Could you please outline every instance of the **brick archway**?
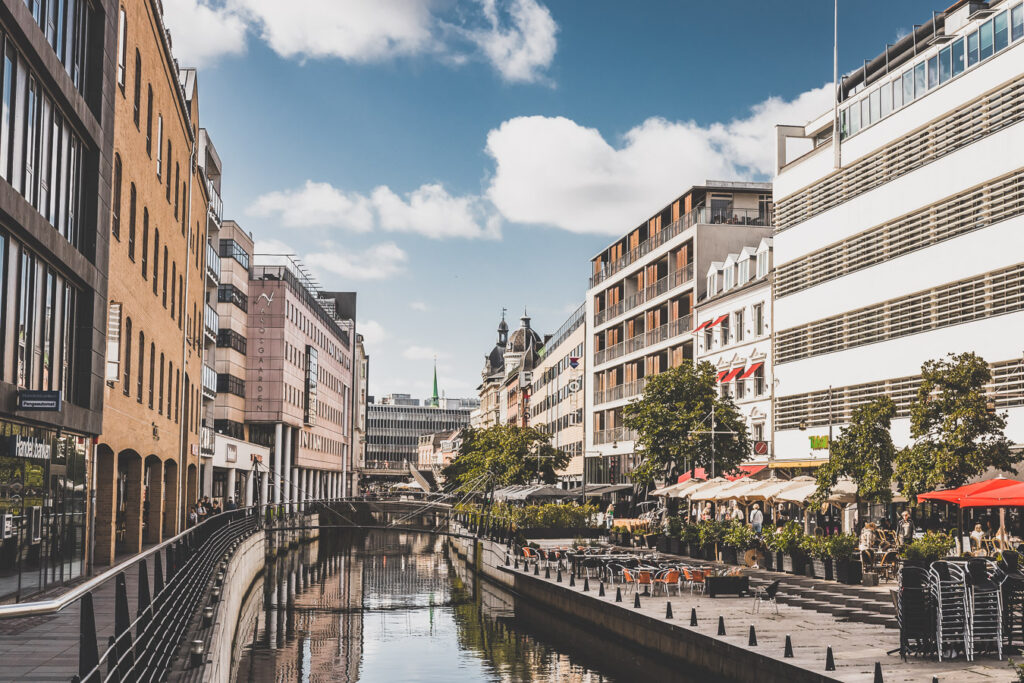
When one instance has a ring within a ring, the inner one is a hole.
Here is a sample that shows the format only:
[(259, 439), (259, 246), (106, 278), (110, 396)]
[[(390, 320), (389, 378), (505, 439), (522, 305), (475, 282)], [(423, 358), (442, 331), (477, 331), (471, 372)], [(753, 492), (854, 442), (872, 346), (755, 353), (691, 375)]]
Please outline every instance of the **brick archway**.
[(95, 472), (94, 476), (96, 493), (93, 536), (95, 540), (95, 551), (94, 560), (97, 565), (112, 565), (115, 554), (115, 529), (117, 502), (116, 457), (112, 449), (107, 444), (99, 443), (95, 450)]
[(198, 499), (198, 477), (197, 466), (194, 464), (189, 464), (187, 470), (186, 495), (186, 504), (189, 506), (195, 504)]
[(163, 524), (165, 509), (164, 471), (160, 457), (154, 454), (149, 454), (144, 461), (145, 468), (144, 481), (144, 507), (145, 521), (144, 544), (156, 544), (162, 540)]
[(115, 551), (119, 553), (135, 554), (142, 550), (144, 520), (143, 516), (144, 496), (144, 478), (143, 459), (135, 450), (125, 449), (119, 453), (117, 459), (118, 507)]
[(164, 538), (169, 538), (176, 534), (178, 530), (177, 510), (179, 490), (178, 471), (178, 463), (171, 458), (163, 462), (163, 481), (164, 501), (163, 532)]

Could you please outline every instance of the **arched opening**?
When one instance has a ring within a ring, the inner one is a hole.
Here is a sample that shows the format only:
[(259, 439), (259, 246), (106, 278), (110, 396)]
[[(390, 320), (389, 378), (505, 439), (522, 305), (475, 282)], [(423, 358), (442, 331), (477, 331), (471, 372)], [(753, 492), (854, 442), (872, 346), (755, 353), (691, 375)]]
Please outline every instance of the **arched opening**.
[(164, 508), (165, 501), (164, 490), (164, 476), (162, 463), (159, 457), (155, 455), (150, 455), (145, 458), (144, 497), (143, 509), (144, 515), (144, 544), (158, 544), (162, 539)]
[(111, 448), (106, 444), (97, 444), (94, 476), (96, 493), (93, 534), (95, 541), (95, 551), (94, 560), (97, 565), (112, 565), (115, 554), (115, 524), (117, 505), (116, 458)]
[(117, 508), (115, 532), (115, 554), (133, 554), (141, 551), (142, 545), (144, 522), (143, 510), (144, 498), (143, 463), (141, 456), (133, 450), (127, 449), (120, 452), (117, 459)]
[(164, 498), (163, 531), (164, 537), (169, 538), (178, 532), (177, 519), (178, 491), (179, 487), (178, 476), (178, 463), (170, 459), (163, 463), (163, 482)]
[(187, 470), (186, 495), (186, 503), (190, 505), (194, 504), (198, 499), (198, 489), (197, 466), (194, 464), (189, 464)]

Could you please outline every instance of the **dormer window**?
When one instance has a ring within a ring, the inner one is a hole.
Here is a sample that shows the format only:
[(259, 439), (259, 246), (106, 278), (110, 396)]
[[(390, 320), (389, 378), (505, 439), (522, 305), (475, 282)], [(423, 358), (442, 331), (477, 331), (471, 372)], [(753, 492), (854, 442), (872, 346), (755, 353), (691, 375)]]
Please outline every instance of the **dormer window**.
[(716, 276), (713, 274), (707, 276), (707, 294), (709, 297), (717, 294), (716, 287)]
[(757, 256), (757, 277), (761, 278), (766, 276), (768, 272), (768, 251), (762, 251)]
[(734, 271), (732, 267), (729, 267), (724, 270), (724, 276), (723, 291), (727, 291), (734, 286)]
[(750, 278), (750, 264), (749, 259), (745, 259), (738, 262), (738, 271), (737, 286), (742, 285), (747, 283)]

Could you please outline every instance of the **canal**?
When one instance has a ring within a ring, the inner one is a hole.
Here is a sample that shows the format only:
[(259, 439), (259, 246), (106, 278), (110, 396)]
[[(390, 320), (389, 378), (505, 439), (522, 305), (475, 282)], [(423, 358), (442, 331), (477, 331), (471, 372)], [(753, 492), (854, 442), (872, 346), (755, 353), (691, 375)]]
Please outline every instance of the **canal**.
[(233, 656), (235, 681), (448, 681), (632, 681), (641, 671), (645, 680), (694, 681), (666, 662), (644, 657), (581, 629), (487, 582), (478, 582), (458, 558), (445, 554), (443, 537), (423, 534), (381, 531), (336, 531), (273, 562), (252, 588), (241, 611)]

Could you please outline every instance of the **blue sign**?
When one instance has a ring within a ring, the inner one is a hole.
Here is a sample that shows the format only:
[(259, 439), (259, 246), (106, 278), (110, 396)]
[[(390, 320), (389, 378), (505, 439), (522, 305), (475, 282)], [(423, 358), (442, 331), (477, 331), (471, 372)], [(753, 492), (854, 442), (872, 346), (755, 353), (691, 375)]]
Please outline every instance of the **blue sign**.
[(23, 390), (17, 392), (17, 410), (26, 411), (45, 411), (58, 412), (62, 410), (62, 392), (58, 391), (35, 391)]
[(575, 369), (578, 367), (579, 363), (579, 357), (570, 357), (569, 359), (569, 363), (571, 367), (571, 368)]

